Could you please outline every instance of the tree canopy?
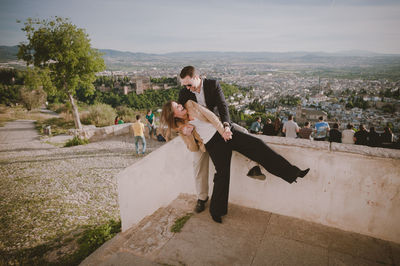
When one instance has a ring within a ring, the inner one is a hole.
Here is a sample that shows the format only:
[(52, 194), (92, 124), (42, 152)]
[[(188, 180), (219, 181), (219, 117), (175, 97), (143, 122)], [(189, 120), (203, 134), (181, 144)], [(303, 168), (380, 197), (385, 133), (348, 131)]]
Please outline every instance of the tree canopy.
[(68, 96), (73, 107), (75, 124), (76, 128), (81, 128), (78, 111), (74, 102), (73, 97), (78, 87), (84, 88), (87, 95), (93, 94), (94, 90), (95, 73), (105, 69), (104, 61), (99, 51), (91, 47), (90, 40), (84, 29), (79, 28), (65, 18), (56, 17), (51, 20), (44, 20), (28, 18), (24, 24), (23, 30), (26, 34), (28, 42), (19, 44), (18, 58), (27, 62), (27, 65), (32, 65), (37, 68), (49, 70), (49, 75), (56, 90), (48, 91), (49, 95), (56, 93), (60, 93), (64, 97)]

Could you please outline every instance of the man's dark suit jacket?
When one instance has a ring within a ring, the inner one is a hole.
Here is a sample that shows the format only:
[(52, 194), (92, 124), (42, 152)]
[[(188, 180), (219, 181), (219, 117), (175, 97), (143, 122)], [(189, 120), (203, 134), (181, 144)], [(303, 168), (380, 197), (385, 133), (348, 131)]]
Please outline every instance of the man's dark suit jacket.
[[(217, 107), (219, 114), (218, 114), (222, 122), (228, 122), (230, 125), (230, 120), (228, 106), (225, 100), (225, 98), (221, 88), (219, 82), (215, 80), (203, 79), (203, 86), (205, 99), (207, 108), (211, 111), (214, 112), (215, 107)], [(189, 90), (185, 88), (180, 90), (178, 102), (183, 105), (189, 100), (197, 102), (195, 94)]]

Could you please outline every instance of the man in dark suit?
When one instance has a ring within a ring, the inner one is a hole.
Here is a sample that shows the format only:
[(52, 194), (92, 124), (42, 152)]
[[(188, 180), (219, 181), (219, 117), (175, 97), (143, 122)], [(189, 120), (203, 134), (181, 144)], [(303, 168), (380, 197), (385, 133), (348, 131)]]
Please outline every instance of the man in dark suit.
[[(230, 128), (231, 124), (228, 107), (222, 90), (218, 81), (214, 80), (200, 78), (196, 70), (193, 66), (185, 66), (180, 73), (181, 83), (184, 87), (180, 92), (178, 102), (183, 105), (189, 100), (192, 100), (212, 111), (220, 117), (222, 123), (223, 123), (225, 132), (231, 133)], [(195, 209), (197, 213), (202, 212), (205, 208), (205, 204), (208, 199), (208, 190), (209, 156), (207, 152), (198, 151), (193, 153), (194, 155), (194, 163), (193, 163), (196, 188), (198, 199)]]

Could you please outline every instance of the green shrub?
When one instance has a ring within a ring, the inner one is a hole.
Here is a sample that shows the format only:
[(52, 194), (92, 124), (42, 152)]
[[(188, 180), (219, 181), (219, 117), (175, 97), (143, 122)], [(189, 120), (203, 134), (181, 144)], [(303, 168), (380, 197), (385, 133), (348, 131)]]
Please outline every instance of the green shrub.
[(109, 105), (101, 103), (97, 103), (97, 104), (90, 106), (88, 112), (88, 119), (90, 122), (98, 127), (113, 125), (114, 124), (114, 120), (116, 116), (117, 115), (115, 110)]
[(59, 264), (61, 265), (79, 265), (81, 261), (87, 257), (104, 243), (113, 237), (119, 232), (121, 231), (121, 221), (110, 220), (108, 223), (86, 230), (83, 234), (78, 240), (79, 248), (73, 255), (66, 258)]
[(89, 143), (90, 142), (86, 139), (82, 139), (76, 136), (74, 138), (68, 141), (65, 145), (65, 147), (68, 147), (80, 145), (85, 145)]
[(71, 111), (71, 106), (68, 102), (68, 104), (60, 103), (51, 103), (53, 104), (49, 104), (48, 109), (49, 109), (55, 112), (60, 114), (61, 113), (66, 113)]

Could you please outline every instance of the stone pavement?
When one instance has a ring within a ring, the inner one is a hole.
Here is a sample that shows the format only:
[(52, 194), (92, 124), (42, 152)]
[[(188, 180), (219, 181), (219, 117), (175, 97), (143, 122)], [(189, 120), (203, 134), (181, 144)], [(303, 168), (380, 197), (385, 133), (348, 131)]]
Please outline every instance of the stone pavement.
[(194, 197), (189, 195), (181, 195), (168, 206), (158, 210), (152, 215), (142, 220), (137, 226), (119, 234), (101, 247), (85, 260), (80, 265), (251, 265), (400, 265), (400, 245), (374, 238), (325, 226), (318, 224), (232, 204), (229, 205), (229, 214), (223, 218), (223, 224), (218, 224), (212, 221), (207, 210), (202, 213), (193, 215), (179, 233), (171, 233), (170, 229), (175, 220), (191, 211), (195, 201)]

